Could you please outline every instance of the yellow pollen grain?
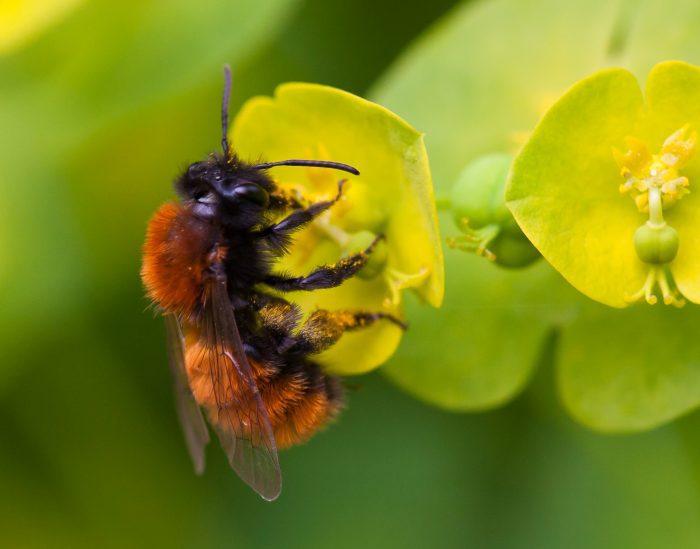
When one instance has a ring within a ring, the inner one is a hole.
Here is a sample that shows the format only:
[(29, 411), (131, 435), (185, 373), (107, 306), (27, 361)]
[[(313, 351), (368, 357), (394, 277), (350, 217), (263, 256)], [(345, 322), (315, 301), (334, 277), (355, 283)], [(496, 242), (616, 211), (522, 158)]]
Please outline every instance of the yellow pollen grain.
[(620, 186), (620, 193), (629, 193), (640, 211), (648, 213), (648, 193), (651, 188), (660, 189), (664, 208), (668, 208), (689, 192), (689, 180), (678, 173), (696, 153), (697, 133), (687, 124), (671, 134), (664, 142), (658, 154), (651, 154), (646, 144), (640, 140), (629, 136), (625, 140), (628, 150), (624, 153), (617, 149), (613, 149), (613, 155), (618, 165), (621, 176), (626, 180)]

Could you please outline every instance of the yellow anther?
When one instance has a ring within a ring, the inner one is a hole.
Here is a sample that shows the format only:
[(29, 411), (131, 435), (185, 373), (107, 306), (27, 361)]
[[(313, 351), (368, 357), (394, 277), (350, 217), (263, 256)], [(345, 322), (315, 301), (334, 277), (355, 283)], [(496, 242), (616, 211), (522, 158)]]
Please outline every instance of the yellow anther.
[(661, 161), (666, 165), (678, 169), (684, 166), (692, 157), (695, 151), (697, 140), (697, 132), (690, 130), (690, 125), (686, 124), (667, 138), (662, 147), (660, 155)]
[(631, 176), (637, 178), (643, 177), (648, 171), (648, 167), (652, 161), (652, 157), (646, 145), (641, 141), (633, 137), (629, 136), (625, 138), (625, 142), (628, 147), (628, 151), (623, 153), (617, 149), (613, 149), (613, 155), (621, 171), (620, 172), (623, 177), (627, 178)]
[(613, 149), (613, 155), (620, 169), (620, 174), (626, 180), (619, 186), (620, 193), (630, 193), (640, 211), (649, 212), (648, 192), (653, 188), (659, 189), (661, 193), (661, 207), (668, 208), (689, 192), (689, 180), (679, 174), (679, 170), (690, 160), (695, 152), (697, 141), (697, 133), (690, 130), (690, 125), (685, 125), (667, 138), (663, 144), (659, 153), (652, 155), (642, 141), (632, 137), (626, 137), (625, 142), (629, 148), (627, 152), (623, 153), (617, 149)]

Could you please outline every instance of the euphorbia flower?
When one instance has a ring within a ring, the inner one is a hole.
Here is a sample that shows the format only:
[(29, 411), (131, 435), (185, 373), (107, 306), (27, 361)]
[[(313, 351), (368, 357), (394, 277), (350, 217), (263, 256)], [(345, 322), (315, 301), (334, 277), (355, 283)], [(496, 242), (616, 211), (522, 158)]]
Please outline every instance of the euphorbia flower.
[[(307, 293), (299, 292), (289, 296), (308, 313), (316, 308), (384, 311), (401, 315), (403, 289), (412, 289), (432, 306), (439, 306), (442, 300), (444, 280), (442, 254), (434, 206), (431, 176), (421, 134), (387, 109), (346, 92), (320, 85), (293, 83), (280, 86), (273, 97), (255, 97), (244, 105), (235, 120), (231, 140), (239, 156), (247, 160), (298, 158), (332, 160), (351, 164), (361, 172), (359, 177), (350, 176), (344, 198), (308, 228), (298, 233), (290, 254), (278, 268), (301, 274), (320, 264), (333, 263), (342, 256), (362, 249), (379, 234), (386, 238), (368, 264), (358, 275), (337, 288)], [(344, 335), (338, 344), (320, 357), (332, 372), (345, 374), (361, 373), (377, 367), (392, 355), (403, 333), (398, 327), (386, 321), (368, 329)], [(326, 199), (336, 195), (338, 182), (345, 174), (318, 168), (286, 167), (269, 171), (278, 183), (309, 201)]]
[(641, 300), (656, 304), (658, 293), (666, 304), (683, 305), (684, 298), (700, 303), (700, 195), (693, 187), (700, 184), (700, 163), (695, 153), (697, 136), (696, 129), (700, 127), (700, 68), (681, 62), (664, 62), (654, 67), (648, 76), (644, 98), (633, 75), (624, 69), (603, 70), (576, 84), (548, 111), (515, 162), (506, 192), (508, 205), (522, 229), (542, 254), (569, 282), (586, 295), (608, 305), (622, 307)]

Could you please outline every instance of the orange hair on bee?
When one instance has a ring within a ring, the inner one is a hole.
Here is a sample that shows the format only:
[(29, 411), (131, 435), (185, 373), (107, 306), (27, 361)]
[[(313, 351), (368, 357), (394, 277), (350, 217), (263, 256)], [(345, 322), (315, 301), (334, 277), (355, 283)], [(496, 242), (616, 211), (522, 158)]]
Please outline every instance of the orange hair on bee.
[(141, 274), (148, 296), (167, 312), (177, 314), (184, 318), (188, 318), (194, 313), (203, 290), (203, 274), (208, 265), (207, 255), (215, 242), (216, 232), (212, 225), (193, 216), (188, 206), (184, 207), (173, 203), (166, 203), (157, 210), (149, 223), (146, 237)]
[[(327, 376), (316, 370), (304, 370), (293, 373), (283, 373), (273, 366), (248, 357), (252, 376), (259, 390), (279, 448), (283, 448), (304, 442), (340, 412), (341, 402), (340, 395), (342, 391), (338, 381)], [(252, 401), (238, 402), (239, 412), (227, 411), (229, 402), (221, 410), (215, 396), (213, 381), (222, 365), (216, 364), (216, 360), (229, 360), (216, 353), (211, 353), (212, 349), (199, 338), (199, 332), (193, 325), (185, 328), (185, 361), (190, 387), (197, 402), (208, 410), (210, 421), (215, 423), (232, 421), (237, 424), (237, 417), (253, 412), (247, 408), (255, 405)], [(230, 384), (231, 403), (240, 392), (233, 378), (225, 382)], [(237, 425), (241, 431), (246, 431), (243, 426)]]
[(324, 390), (319, 388), (309, 392), (299, 401), (287, 411), (287, 416), (283, 422), (273, 426), (278, 447), (283, 448), (304, 442), (338, 414), (340, 407), (339, 402), (332, 402)]

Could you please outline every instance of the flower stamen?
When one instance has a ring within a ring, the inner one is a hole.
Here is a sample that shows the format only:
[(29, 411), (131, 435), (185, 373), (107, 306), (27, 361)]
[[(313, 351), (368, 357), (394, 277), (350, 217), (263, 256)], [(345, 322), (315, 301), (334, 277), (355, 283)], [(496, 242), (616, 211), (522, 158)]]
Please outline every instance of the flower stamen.
[(625, 180), (619, 189), (622, 194), (630, 193), (640, 211), (647, 213), (649, 208), (647, 193), (654, 188), (661, 189), (662, 207), (669, 208), (684, 196), (690, 193), (688, 177), (679, 176), (679, 170), (685, 166), (695, 153), (697, 141), (697, 132), (690, 130), (690, 126), (687, 124), (666, 138), (659, 153), (652, 155), (642, 141), (629, 136), (624, 140), (629, 148), (624, 154), (616, 148), (612, 151), (620, 170), (620, 174)]
[(686, 303), (674, 283), (669, 266), (676, 257), (679, 245), (677, 230), (665, 223), (663, 210), (672, 206), (689, 192), (689, 179), (679, 174), (678, 170), (685, 166), (694, 154), (697, 141), (697, 133), (687, 124), (666, 138), (658, 155), (652, 155), (644, 143), (632, 137), (625, 138), (629, 149), (625, 154), (614, 148), (613, 153), (625, 182), (618, 188), (622, 194), (629, 193), (634, 200), (639, 211), (648, 213), (648, 221), (636, 230), (634, 240), (635, 250), (640, 260), (650, 267), (643, 287), (633, 294), (625, 296), (625, 300), (630, 303), (643, 300), (652, 305), (659, 301), (655, 292), (657, 286), (665, 304), (681, 307)]
[(475, 229), (469, 226), (469, 219), (463, 216), (459, 221), (459, 225), (463, 234), (455, 237), (448, 238), (446, 242), (450, 248), (476, 253), (476, 255), (484, 257), (491, 261), (495, 261), (496, 256), (492, 251), (488, 249), (488, 245), (497, 237), (500, 232), (500, 227), (496, 224), (490, 224), (478, 229)]
[(660, 291), (664, 304), (668, 305), (672, 305), (679, 308), (685, 306), (685, 301), (680, 293), (672, 282), (672, 277), (666, 266), (660, 265), (654, 265), (649, 268), (647, 277), (644, 284), (641, 289), (632, 294), (625, 295), (625, 301), (629, 303), (635, 303), (643, 299), (649, 304), (653, 305), (657, 303), (658, 299), (655, 291), (657, 287)]

